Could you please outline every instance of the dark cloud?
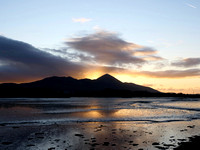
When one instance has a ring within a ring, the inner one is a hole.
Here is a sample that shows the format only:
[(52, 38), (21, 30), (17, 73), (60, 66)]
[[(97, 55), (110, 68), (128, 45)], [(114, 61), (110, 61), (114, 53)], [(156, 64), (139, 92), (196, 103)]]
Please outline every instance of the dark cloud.
[(47, 52), (42, 51), (26, 43), (6, 38), (7, 37), (0, 36), (0, 82), (9, 82), (17, 80), (17, 81), (21, 80), (22, 81), (44, 77), (49, 76), (55, 75), (59, 75), (78, 74), (78, 69), (80, 73), (81, 73), (84, 68), (84, 67), (79, 64), (73, 63), (69, 61), (58, 56), (55, 56)]
[(75, 62), (86, 62), (84, 63), (88, 62), (92, 64), (93, 64), (94, 61), (92, 56), (90, 55), (85, 54), (87, 53), (82, 53), (75, 51), (73, 51), (67, 48), (54, 49), (50, 49), (47, 48), (43, 49), (43, 50), (48, 52), (54, 55), (59, 56), (63, 58), (65, 58), (70, 61)]
[[(148, 56), (150, 54), (155, 54), (157, 51), (150, 48), (145, 47), (132, 43), (126, 41), (120, 38), (117, 34), (108, 32), (106, 31), (99, 31), (99, 32), (81, 37), (77, 38), (73, 38), (66, 42), (66, 43), (69, 47), (70, 48), (75, 50), (79, 52), (87, 53), (89, 55), (93, 56), (93, 60), (100, 64), (113, 65), (134, 64), (142, 64), (148, 61), (143, 57), (138, 57), (137, 55), (139, 54), (144, 56)], [(151, 56), (155, 58), (157, 56)]]
[(149, 47), (142, 47), (144, 48), (139, 48), (136, 50), (134, 52), (135, 55), (150, 55), (158, 53), (157, 52), (157, 51)]
[(190, 69), (186, 70), (173, 70), (157, 71), (152, 72), (150, 71), (145, 71), (139, 72), (139, 74), (151, 77), (160, 78), (180, 78), (189, 77), (200, 76), (200, 69)]
[(183, 67), (193, 67), (199, 65), (200, 65), (200, 58), (185, 58), (187, 59), (183, 59), (172, 63), (172, 66)]

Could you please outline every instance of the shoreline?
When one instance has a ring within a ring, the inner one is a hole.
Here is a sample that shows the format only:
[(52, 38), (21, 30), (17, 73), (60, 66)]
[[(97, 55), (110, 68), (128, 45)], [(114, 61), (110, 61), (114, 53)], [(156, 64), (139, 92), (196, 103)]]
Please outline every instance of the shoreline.
[[(62, 149), (73, 150), (81, 149), (96, 150), (100, 149), (109, 150), (115, 149), (122, 150), (129, 150), (134, 149), (139, 150), (174, 149), (189, 141), (189, 137), (198, 136), (200, 135), (200, 121), (199, 110), (200, 101), (197, 99), (161, 98), (160, 99), (152, 98), (151, 99), (145, 98), (126, 99), (122, 98), (111, 99), (103, 98), (88, 98), (56, 99), (30, 99), (17, 99), (9, 100), (1, 99), (0, 120), (3, 124), (0, 124), (0, 149), (17, 150), (27, 149), (32, 150), (40, 149), (53, 150), (53, 149), (58, 150)], [(96, 120), (96, 122), (88, 122), (88, 121)], [(16, 124), (5, 124), (12, 122)], [(80, 122), (81, 120), (87, 122)]]

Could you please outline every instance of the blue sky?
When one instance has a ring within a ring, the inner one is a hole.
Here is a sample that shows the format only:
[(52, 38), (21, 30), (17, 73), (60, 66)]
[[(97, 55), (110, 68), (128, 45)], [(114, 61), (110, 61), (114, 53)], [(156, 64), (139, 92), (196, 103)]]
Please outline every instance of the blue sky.
[[(125, 39), (134, 43), (153, 47), (159, 50), (164, 55), (167, 57), (173, 57), (169, 52), (176, 52), (172, 55), (188, 56), (188, 49), (191, 56), (197, 56), (190, 51), (198, 52), (197, 47), (199, 47), (200, 31), (200, 16), (199, 18), (200, 10), (200, 2), (197, 0), (169, 0), (165, 1), (159, 0), (112, 0), (106, 1), (102, 0), (97, 1), (91, 0), (40, 0), (29, 1), (25, 0), (6, 0), (0, 2), (0, 33), (8, 37), (24, 41), (32, 44), (37, 47), (47, 47), (51, 48), (56, 46), (62, 44), (63, 40), (69, 38), (73, 35), (88, 32), (93, 32), (93, 28), (96, 26), (103, 29), (119, 33)], [(88, 18), (92, 20), (85, 23), (76, 23), (71, 20), (74, 18)]]
[[(112, 35), (125, 41), (151, 48), (157, 52), (159, 56), (171, 63), (173, 61), (190, 58), (197, 64), (197, 60), (200, 56), (199, 46), (200, 47), (200, 0), (117, 0), (31, 0), (0, 0), (0, 34), (8, 38), (25, 42), (30, 44), (37, 48), (59, 49), (61, 47), (66, 46), (66, 40), (87, 35), (91, 35), (100, 30), (114, 33), (117, 35)], [(191, 63), (191, 59), (181, 63), (187, 63), (186, 66)], [(165, 66), (165, 69), (173, 69), (173, 66)], [(146, 65), (145, 69), (152, 69), (152, 67)], [(192, 67), (188, 69), (195, 69), (197, 65)], [(180, 66), (178, 62), (175, 67)], [(181, 68), (183, 71), (185, 68)]]

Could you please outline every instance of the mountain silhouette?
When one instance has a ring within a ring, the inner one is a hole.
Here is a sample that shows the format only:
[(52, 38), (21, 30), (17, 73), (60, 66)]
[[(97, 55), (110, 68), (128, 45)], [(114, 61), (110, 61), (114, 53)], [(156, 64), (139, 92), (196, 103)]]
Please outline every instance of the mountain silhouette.
[(93, 96), (116, 97), (143, 96), (151, 94), (160, 93), (160, 92), (152, 88), (139, 85), (132, 83), (124, 83), (120, 81), (112, 76), (108, 74), (106, 74), (94, 80), (88, 79), (80, 79), (80, 80), (70, 77), (58, 77), (56, 76), (44, 78), (44, 79), (28, 83), (23, 83), (19, 84), (9, 83), (0, 84), (0, 87), (1, 93), (0, 97), (57, 97), (80, 96), (89, 96), (87, 97)]
[(65, 92), (87, 91), (95, 91), (109, 89), (127, 90), (134, 91), (145, 91), (154, 93), (158, 92), (158, 91), (151, 88), (138, 85), (131, 83), (124, 83), (120, 81), (112, 76), (108, 74), (106, 74), (102, 76), (95, 80), (85, 79), (78, 80), (71, 77), (51, 77), (43, 79), (42, 80), (24, 84), (21, 84), (22, 86), (29, 87), (48, 88), (55, 89), (65, 90)]
[(13, 83), (4, 83), (0, 84), (0, 97), (59, 97), (115, 97), (193, 97), (200, 97), (200, 94), (187, 94), (177, 93), (179, 94), (173, 93), (163, 93), (156, 90), (152, 88), (139, 85), (132, 83), (124, 83), (115, 78), (108, 74), (106, 74), (94, 80), (88, 79), (77, 79), (70, 77), (58, 77), (56, 76), (44, 78), (44, 79), (32, 82), (19, 84)]

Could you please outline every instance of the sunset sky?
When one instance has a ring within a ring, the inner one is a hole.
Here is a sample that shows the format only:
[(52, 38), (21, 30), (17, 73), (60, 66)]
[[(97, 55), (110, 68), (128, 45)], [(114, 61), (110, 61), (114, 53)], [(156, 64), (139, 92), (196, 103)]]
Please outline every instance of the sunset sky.
[(9, 82), (15, 82), (19, 83), (37, 80), (50, 76), (71, 76), (77, 78), (89, 78), (94, 79), (106, 73), (110, 74), (124, 82), (130, 82), (151, 87), (164, 92), (200, 93), (200, 0), (98, 0), (35, 0), (31, 1), (25, 0), (0, 0), (0, 83)]

